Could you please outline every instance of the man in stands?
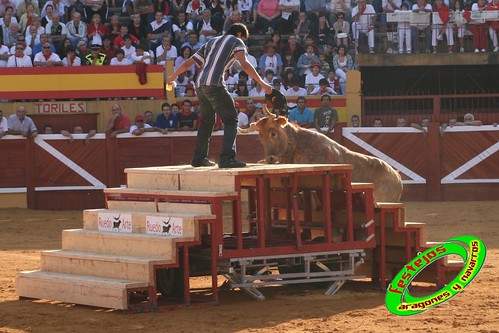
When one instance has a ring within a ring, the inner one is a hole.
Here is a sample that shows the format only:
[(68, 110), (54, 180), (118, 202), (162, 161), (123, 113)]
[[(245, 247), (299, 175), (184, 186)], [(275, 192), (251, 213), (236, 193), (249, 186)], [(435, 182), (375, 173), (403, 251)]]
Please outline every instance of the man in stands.
[(162, 112), (158, 115), (155, 124), (154, 122), (155, 127), (161, 128), (162, 129), (166, 129), (169, 131), (173, 131), (177, 129), (177, 116), (171, 110), (170, 104), (168, 103), (163, 103), (161, 107)]
[(314, 125), (314, 114), (312, 110), (306, 107), (306, 101), (305, 97), (301, 96), (297, 98), (297, 107), (290, 111), (288, 119), (291, 122), (301, 127), (308, 128), (312, 128)]
[(299, 78), (295, 78), (293, 79), (292, 80), (292, 86), (289, 88), (287, 90), (285, 95), (288, 96), (303, 96), (307, 95), (307, 90), (300, 86), (300, 80)]
[(177, 51), (176, 47), (172, 44), (172, 39), (169, 35), (168, 37), (163, 37), (162, 44), (156, 48), (155, 52), (156, 56), (156, 60), (158, 65), (165, 65), (166, 60), (175, 60), (177, 56)]
[(213, 38), (219, 34), (221, 29), (215, 21), (211, 19), (211, 13), (210, 9), (205, 9), (202, 14), (203, 18), (196, 26), (196, 30), (199, 35), (199, 42), (202, 44), (206, 43), (209, 40)]
[[(65, 130), (62, 130), (61, 133), (64, 136), (68, 137), (71, 143), (72, 141), (73, 143), (74, 138), (73, 134), (84, 134), (83, 132), (83, 128), (80, 126), (75, 126), (72, 135), (69, 131)], [(85, 138), (85, 144), (88, 144), (90, 140), (91, 137), (95, 136), (96, 132), (96, 130), (90, 130), (87, 134)]]
[(2, 40), (0, 37), (0, 68), (3, 67), (7, 67), (7, 63), (10, 55), (9, 52), (9, 48), (6, 46), (2, 44)]
[(59, 14), (57, 13), (53, 13), (52, 16), (52, 21), (48, 23), (45, 29), (55, 47), (57, 48), (61, 46), (66, 38), (68, 34), (68, 32), (67, 28), (65, 24), (60, 22)]
[(126, 36), (130, 38), (132, 42), (132, 44), (137, 44), (140, 40), (135, 36), (133, 34), (129, 34), (128, 27), (124, 25), (120, 27), (120, 34), (115, 37), (113, 42), (116, 47), (120, 48), (124, 46), (125, 44), (124, 38)]
[(149, 49), (154, 50), (161, 44), (163, 38), (169, 36), (171, 29), (171, 21), (164, 19), (163, 14), (160, 10), (155, 13), (155, 20), (147, 26), (147, 39), (149, 42)]
[(358, 43), (359, 39), (359, 33), (361, 32), (367, 35), (368, 39), (369, 53), (372, 54), (374, 53), (374, 26), (376, 19), (376, 12), (373, 6), (369, 4), (366, 4), (366, 0), (359, 0), (356, 7), (353, 8), (352, 13), (352, 21), (353, 19), (352, 28), (353, 36), (356, 43)]
[(154, 122), (154, 116), (152, 111), (145, 111), (144, 114), (144, 124), (150, 125), (151, 127), (155, 127)]
[(33, 47), (32, 54), (36, 56), (36, 54), (41, 53), (43, 49), (43, 45), (46, 43), (50, 43), (48, 44), (51, 45), (51, 49), (55, 54), (56, 50), (55, 47), (49, 42), (49, 38), (48, 34), (44, 33), (43, 32), (40, 36), (40, 43), (37, 44)]
[(44, 67), (59, 66), (63, 66), (62, 61), (59, 56), (54, 52), (52, 52), (52, 45), (47, 42), (47, 43), (43, 44), (42, 52), (39, 53), (35, 55), (34, 60), (34, 66), (37, 67)]
[(105, 54), (100, 52), (101, 46), (97, 44), (95, 44), (91, 46), (91, 53), (86, 55), (85, 58), (86, 62), (85, 63), (86, 65), (95, 66), (102, 66), (104, 65), (106, 60), (106, 56)]
[(7, 134), (8, 128), (8, 121), (3, 115), (3, 110), (0, 110), (0, 138)]
[(38, 135), (37, 129), (34, 123), (30, 117), (26, 116), (26, 112), (25, 107), (19, 106), (16, 111), (16, 114), (11, 115), (8, 120), (8, 129), (7, 134), (14, 135), (21, 135), (24, 137), (30, 136), (34, 138)]
[(314, 124), (317, 131), (326, 134), (332, 132), (336, 123), (339, 119), (337, 112), (330, 104), (331, 102), (331, 97), (328, 95), (323, 95), (321, 98), (322, 105), (314, 111)]
[(146, 132), (155, 132), (159, 131), (165, 134), (168, 132), (164, 130), (160, 130), (157, 128), (153, 127), (148, 124), (147, 125), (144, 121), (144, 117), (141, 115), (137, 115), (135, 118), (135, 124), (131, 126), (129, 132), (134, 135), (138, 136), (141, 135)]
[(178, 115), (177, 113), (178, 124), (177, 129), (180, 131), (195, 131), (197, 128), (198, 117), (197, 113), (193, 112), (192, 107), (192, 103), (189, 99), (184, 100), (182, 105), (182, 109)]
[(30, 57), (24, 53), (24, 48), (22, 44), (18, 43), (15, 47), (15, 53), (11, 56), (10, 57), (7, 63), (7, 67), (32, 67), (33, 65)]
[(194, 53), (201, 48), (202, 44), (198, 41), (198, 37), (196, 33), (195, 32), (191, 32), (190, 34), (189, 32), (189, 37), (188, 41), (183, 44), (182, 47), (183, 48), (184, 46), (188, 46), (192, 49), (192, 53)]
[(12, 54), (13, 55), (16, 51), (16, 47), (20, 44), (23, 48), (23, 53), (28, 56), (31, 57), (33, 55), (31, 47), (29, 47), (26, 43), (26, 38), (25, 36), (20, 34), (20, 35), (17, 36), (17, 42), (10, 50), (10, 54)]
[(125, 58), (125, 55), (123, 50), (122, 49), (118, 49), (116, 52), (116, 56), (115, 57), (111, 59), (110, 64), (112, 66), (122, 66), (131, 65), (131, 63), (129, 59)]
[(83, 41), (87, 42), (88, 38), (87, 37), (87, 27), (85, 23), (81, 21), (81, 14), (78, 12), (73, 12), (73, 20), (67, 23), (66, 27), (68, 32), (68, 37), (71, 41), (72, 45), (76, 48), (79, 41)]
[(129, 132), (128, 131), (131, 125), (131, 121), (129, 117), (123, 114), (122, 113), (121, 107), (118, 103), (112, 106), (112, 116), (107, 123), (106, 132), (110, 132), (111, 137), (115, 137), (117, 134)]
[(181, 47), (184, 43), (188, 42), (189, 34), (191, 32), (194, 30), (192, 23), (186, 20), (186, 14), (183, 12), (179, 12), (176, 22), (175, 19), (173, 24), (172, 29), (174, 36), (172, 36), (172, 41), (177, 47)]

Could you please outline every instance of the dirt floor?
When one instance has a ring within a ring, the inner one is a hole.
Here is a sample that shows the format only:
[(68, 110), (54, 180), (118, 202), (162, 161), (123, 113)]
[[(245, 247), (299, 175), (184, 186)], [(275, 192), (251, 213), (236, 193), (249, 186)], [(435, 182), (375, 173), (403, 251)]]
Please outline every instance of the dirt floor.
[(267, 299), (262, 302), (257, 302), (241, 291), (221, 291), (219, 306), (192, 307), (173, 311), (138, 314), (131, 314), (63, 303), (45, 301), (19, 300), (15, 294), (14, 279), (18, 271), (39, 269), (40, 250), (61, 248), (61, 230), (82, 227), (82, 213), (78, 211), (59, 212), (16, 209), (0, 209), (0, 332), (180, 332), (382, 332), (499, 332), (499, 202), (439, 202), (423, 203), (407, 202), (406, 207), (406, 218), (410, 221), (428, 223), (430, 241), (441, 241), (453, 236), (468, 234), (481, 238), (489, 248), (484, 268), (466, 290), (451, 300), (422, 314), (409, 317), (397, 317), (388, 312), (384, 304), (384, 294), (368, 283), (348, 282), (335, 296), (325, 296), (322, 289), (308, 285), (265, 288), (264, 293)]

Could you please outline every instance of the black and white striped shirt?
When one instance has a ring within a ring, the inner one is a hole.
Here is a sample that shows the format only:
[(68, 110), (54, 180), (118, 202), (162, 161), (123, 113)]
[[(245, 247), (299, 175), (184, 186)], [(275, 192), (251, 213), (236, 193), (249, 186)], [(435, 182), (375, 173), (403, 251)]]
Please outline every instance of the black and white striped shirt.
[(201, 69), (201, 70), (196, 81), (196, 88), (204, 85), (213, 86), (220, 86), (225, 85), (224, 74), (236, 59), (235, 56), (238, 52), (246, 52), (246, 46), (242, 40), (232, 35), (224, 35), (210, 40), (201, 47), (192, 57), (192, 58)]

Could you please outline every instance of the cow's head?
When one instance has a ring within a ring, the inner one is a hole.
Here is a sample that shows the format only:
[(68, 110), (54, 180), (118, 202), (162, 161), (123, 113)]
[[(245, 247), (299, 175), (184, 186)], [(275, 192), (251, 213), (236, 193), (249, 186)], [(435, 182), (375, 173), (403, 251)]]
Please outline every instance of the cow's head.
[(247, 129), (239, 129), (239, 133), (247, 133), (255, 131), (259, 131), (259, 139), (264, 146), (265, 158), (265, 163), (272, 164), (283, 162), (283, 157), (287, 155), (290, 148), (290, 141), (285, 127), (288, 123), (287, 119), (281, 116), (277, 116), (269, 112), (265, 104), (264, 104), (263, 109), (267, 116), (258, 120), (257, 122), (251, 124), (251, 126)]

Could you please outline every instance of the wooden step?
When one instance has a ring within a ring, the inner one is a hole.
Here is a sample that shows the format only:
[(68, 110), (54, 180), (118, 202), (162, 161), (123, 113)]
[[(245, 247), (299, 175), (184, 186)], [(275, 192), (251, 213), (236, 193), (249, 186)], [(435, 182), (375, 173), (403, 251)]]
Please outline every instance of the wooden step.
[(176, 257), (168, 260), (130, 256), (123, 256), (62, 250), (41, 251), (41, 270), (74, 275), (86, 275), (98, 277), (142, 281), (146, 281), (150, 286), (154, 285), (154, 265), (165, 265), (173, 263)]
[(341, 164), (332, 165), (328, 164), (254, 164), (248, 163), (246, 168), (221, 168), (215, 167), (195, 168), (186, 165), (176, 166), (151, 167), (143, 168), (134, 168), (124, 169), (127, 176), (127, 184), (128, 188), (138, 188), (156, 190), (206, 191), (221, 192), (232, 192), (236, 191), (236, 177), (245, 177), (254, 178), (260, 175), (278, 174), (313, 171), (328, 171), (347, 172), (352, 169), (351, 165)]
[(351, 185), (352, 190), (356, 190), (357, 191), (361, 190), (374, 189), (374, 184), (372, 183), (366, 183), (356, 182), (352, 182)]
[(131, 197), (134, 195), (145, 197), (166, 197), (170, 196), (181, 197), (202, 197), (206, 198), (225, 197), (237, 197), (237, 192), (233, 191), (214, 191), (202, 190), (198, 191), (192, 190), (174, 190), (152, 189), (136, 188), (129, 187), (125, 188), (108, 188), (104, 189), (104, 193), (109, 194), (114, 194), (110, 197), (116, 198), (121, 196), (122, 198)]
[(70, 275), (66, 274), (42, 271), (26, 271), (19, 274), (16, 279), (16, 292), (19, 297), (53, 300), (64, 302), (100, 307), (125, 310), (128, 306), (127, 293), (127, 289), (136, 288), (144, 288), (148, 286), (148, 282), (103, 278), (79, 275)]
[[(112, 231), (116, 229), (108, 230), (111, 223), (117, 219), (124, 221), (130, 218), (132, 233), (157, 233), (157, 230), (147, 226), (155, 223), (155, 228), (171, 225), (181, 226), (182, 231), (179, 236), (188, 237), (194, 237), (198, 234), (199, 230), (196, 222), (202, 220), (211, 220), (217, 217), (212, 214), (203, 214), (186, 212), (182, 213), (142, 212), (125, 210), (105, 209), (90, 209), (83, 212), (83, 228), (89, 230)], [(108, 225), (102, 224), (102, 220), (106, 220)], [(172, 233), (170, 229), (166, 229), (170, 234)]]
[(180, 242), (195, 241), (194, 237), (180, 237), (162, 236), (143, 234), (129, 234), (121, 233), (101, 232), (93, 230), (77, 229), (71, 229), (62, 231), (62, 250), (76, 251), (105, 254), (125, 256), (135, 256), (165, 259), (170, 260), (176, 255), (176, 243)]
[(384, 209), (391, 209), (400, 208), (404, 208), (404, 204), (403, 203), (399, 203), (381, 202), (375, 202), (375, 208)]

